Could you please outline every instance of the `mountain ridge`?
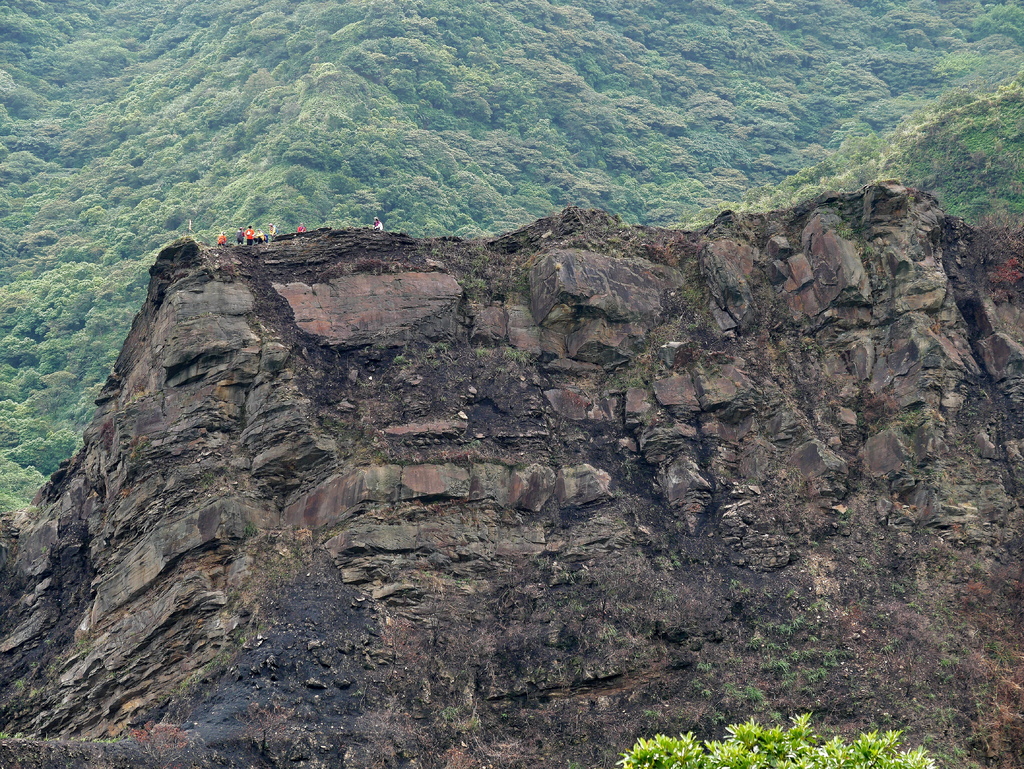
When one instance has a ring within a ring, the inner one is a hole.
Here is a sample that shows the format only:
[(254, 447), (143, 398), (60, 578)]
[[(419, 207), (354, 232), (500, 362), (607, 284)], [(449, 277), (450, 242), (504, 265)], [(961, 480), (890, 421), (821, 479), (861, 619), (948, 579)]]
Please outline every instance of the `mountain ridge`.
[(1016, 74), (1024, 63), (1019, 40), (998, 23), (1014, 6), (984, 7), (968, 2), (853, 3), (830, 0), (800, 4), (735, 0), (689, 4), (646, 3), (626, 9), (605, 0), (560, 4), (537, 0), (510, 3), (420, 2), (175, 2), (8, 3), (0, 30), (0, 226), (10, 235), (0, 240), (0, 413), (10, 429), (0, 435), (0, 502), (14, 509), (71, 453), (146, 287), (145, 269), (161, 246), (186, 233), (209, 242), (241, 225), (356, 227), (380, 215), (393, 230), (472, 237), (510, 230), (569, 205), (612, 209), (628, 221), (663, 226), (737, 201), (750, 186), (776, 182), (822, 158), (845, 137), (883, 131), (954, 86), (986, 88)]
[[(102, 737), (161, 720), (184, 730), (196, 762), (251, 766), (288, 760), (302, 766), (608, 765), (641, 734), (692, 730), (711, 737), (727, 722), (810, 711), (837, 733), (896, 725), (947, 763), (1017, 766), (1019, 738), (1005, 712), (1014, 705), (1016, 550), (1024, 525), (1019, 499), (1024, 342), (1017, 287), (991, 278), (991, 266), (1010, 257), (999, 240), (943, 214), (926, 193), (889, 183), (815, 199), (772, 215), (725, 214), (698, 234), (627, 225), (603, 212), (571, 208), (495, 240), (425, 239), (355, 228), (290, 235), (268, 246), (215, 248), (184, 239), (164, 249), (151, 271), (150, 290), (78, 453), (40, 492), (34, 509), (7, 518), (1, 547), (0, 729), (41, 737)], [(33, 743), (0, 740), (0, 754), (35, 767)], [(125, 742), (100, 758), (115, 766), (145, 743)]]
[(1022, 202), (1015, 163), (1020, 124), (1022, 79), (1017, 77), (992, 92), (952, 92), (939, 99), (936, 103), (905, 118), (891, 134), (853, 137), (828, 159), (798, 173), (777, 186), (748, 192), (743, 208), (783, 207), (830, 189), (847, 189), (886, 177), (902, 179), (906, 183), (931, 190), (949, 213), (977, 222), (983, 220), (1014, 222), (1022, 212)]

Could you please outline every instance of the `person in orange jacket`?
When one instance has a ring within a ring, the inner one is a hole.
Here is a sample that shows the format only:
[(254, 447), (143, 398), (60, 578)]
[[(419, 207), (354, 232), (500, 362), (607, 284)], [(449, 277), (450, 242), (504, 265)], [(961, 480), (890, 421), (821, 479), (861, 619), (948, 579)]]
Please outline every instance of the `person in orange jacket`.
[(226, 233), (222, 232), (218, 236), (216, 241), (218, 246), (225, 246), (227, 243), (227, 237)]
[(255, 231), (251, 225), (245, 230), (246, 244), (250, 246), (253, 245), (255, 237)]

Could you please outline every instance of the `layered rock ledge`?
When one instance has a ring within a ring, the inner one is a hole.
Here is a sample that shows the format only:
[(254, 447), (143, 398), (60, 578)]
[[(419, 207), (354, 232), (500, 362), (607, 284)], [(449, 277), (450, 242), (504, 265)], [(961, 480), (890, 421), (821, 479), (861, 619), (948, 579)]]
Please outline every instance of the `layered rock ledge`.
[[(242, 759), (256, 714), (277, 714), (275, 760), (318, 766), (370, 766), (384, 754), (393, 765), (452, 766), (462, 753), (478, 762), (562, 766), (569, 760), (603, 761), (648, 727), (639, 714), (669, 706), (676, 714), (650, 728), (713, 731), (720, 720), (741, 720), (766, 702), (782, 713), (833, 703), (827, 717), (839, 728), (894, 718), (914, 737), (931, 728), (913, 704), (929, 692), (949, 712), (967, 714), (978, 686), (999, 676), (966, 662), (984, 654), (979, 592), (998, 601), (997, 579), (1024, 530), (1020, 506), (1024, 325), (1017, 295), (988, 293), (972, 230), (945, 217), (927, 194), (890, 184), (819, 198), (789, 212), (723, 216), (700, 234), (626, 226), (607, 215), (573, 209), (492, 241), (416, 240), (399, 234), (323, 230), (256, 247), (216, 248), (183, 239), (163, 249), (152, 269), (150, 289), (85, 434), (84, 446), (0, 532), (0, 731), (44, 737), (102, 737), (155, 718), (185, 723), (228, 763)], [(952, 716), (943, 740), (978, 753), (981, 716)], [(887, 638), (901, 638), (906, 659), (880, 652)], [(323, 737), (306, 739), (300, 721)]]

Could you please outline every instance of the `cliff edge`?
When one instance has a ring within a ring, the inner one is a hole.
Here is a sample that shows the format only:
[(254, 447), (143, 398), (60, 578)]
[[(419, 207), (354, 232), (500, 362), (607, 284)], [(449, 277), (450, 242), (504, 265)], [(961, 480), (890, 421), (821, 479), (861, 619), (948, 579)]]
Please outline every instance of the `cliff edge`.
[(82, 449), (51, 478), (30, 508), (2, 520), (0, 529), (0, 764), (45, 767), (56, 756), (85, 766), (162, 765), (152, 739), (110, 747), (33, 741), (120, 736), (149, 722), (172, 723), (197, 764), (426, 767), (612, 765), (637, 736), (692, 730), (710, 738), (724, 723), (811, 711), (826, 730), (897, 729), (947, 762), (1019, 766), (1024, 300), (990, 276), (1007, 245), (946, 216), (920, 191), (883, 184), (764, 215), (723, 215), (702, 233), (624, 226), (615, 217), (573, 208), (491, 241), (416, 240), (397, 233), (320, 229), (263, 246), (215, 248), (184, 239), (166, 247), (151, 270), (150, 290), (100, 399)]

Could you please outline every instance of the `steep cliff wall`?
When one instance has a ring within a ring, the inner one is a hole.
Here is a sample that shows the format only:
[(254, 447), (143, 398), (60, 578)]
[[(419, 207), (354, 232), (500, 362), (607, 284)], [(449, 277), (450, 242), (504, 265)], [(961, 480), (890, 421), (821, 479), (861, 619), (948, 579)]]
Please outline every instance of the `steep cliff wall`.
[[(0, 730), (35, 737), (102, 737), (155, 718), (183, 725), (203, 761), (246, 765), (283, 758), (298, 766), (606, 766), (641, 733), (688, 730), (711, 736), (728, 721), (814, 711), (828, 729), (901, 728), (948, 760), (1019, 765), (1019, 562), (1024, 325), (1015, 291), (990, 292), (983, 262), (1000, 248), (942, 213), (928, 195), (889, 184), (822, 198), (772, 215), (723, 215), (702, 234), (624, 226), (604, 214), (573, 209), (487, 243), (325, 229), (261, 247), (213, 248), (184, 239), (162, 251), (149, 290), (77, 456), (53, 476), (31, 508), (5, 520), (0, 549)], [(32, 763), (37, 745), (0, 742), (0, 757)]]

